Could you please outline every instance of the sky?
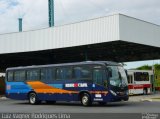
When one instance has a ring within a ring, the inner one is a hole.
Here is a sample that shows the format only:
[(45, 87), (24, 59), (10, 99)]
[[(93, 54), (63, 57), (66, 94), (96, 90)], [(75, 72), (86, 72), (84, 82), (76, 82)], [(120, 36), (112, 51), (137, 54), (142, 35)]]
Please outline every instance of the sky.
[[(67, 24), (85, 20), (99, 17), (104, 16), (106, 16), (118, 13), (124, 14), (130, 16), (160, 25), (160, 0), (55, 0), (55, 25), (58, 26), (65, 24)], [(21, 17), (23, 18), (23, 30), (25, 31), (39, 29), (48, 27), (48, 0), (0, 0), (0, 34), (13, 32), (17, 32), (18, 30), (18, 18)], [(151, 65), (154, 63), (160, 63), (160, 60), (153, 60), (151, 61), (136, 62), (130, 63), (125, 63), (127, 64), (126, 68), (135, 68), (139, 66), (147, 64)]]

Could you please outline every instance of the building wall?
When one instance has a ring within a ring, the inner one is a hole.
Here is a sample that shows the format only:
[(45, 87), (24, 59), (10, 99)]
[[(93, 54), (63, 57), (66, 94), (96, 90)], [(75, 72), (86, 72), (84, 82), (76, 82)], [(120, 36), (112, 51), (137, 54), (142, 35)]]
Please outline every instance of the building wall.
[(111, 41), (119, 40), (119, 15), (117, 14), (118, 15), (113, 15), (106, 17), (99, 18), (87, 21), (72, 24), (56, 27), (38, 30), (34, 31), (30, 31), (19, 33), (15, 33), (0, 35), (0, 54), (7, 53), (21, 52), (34, 51), (50, 49), (54, 49), (59, 48), (77, 46), (82, 45), (99, 43)]
[(120, 15), (119, 21), (120, 29), (120, 38), (121, 40), (130, 42), (142, 44), (147, 45), (153, 46), (160, 47), (160, 26), (158, 26), (158, 25), (147, 22), (145, 22), (145, 21), (130, 17), (124, 15)]
[(115, 15), (108, 16), (81, 22), (77, 23), (44, 29), (32, 31), (23, 32), (17, 33), (13, 33), (0, 35), (0, 54), (22, 52), (35, 51), (60, 48), (78, 46), (83, 45), (100, 43), (114, 41), (120, 41), (118, 40), (124, 41), (153, 46), (160, 47), (160, 26), (130, 17), (123, 15), (119, 14), (115, 14)]

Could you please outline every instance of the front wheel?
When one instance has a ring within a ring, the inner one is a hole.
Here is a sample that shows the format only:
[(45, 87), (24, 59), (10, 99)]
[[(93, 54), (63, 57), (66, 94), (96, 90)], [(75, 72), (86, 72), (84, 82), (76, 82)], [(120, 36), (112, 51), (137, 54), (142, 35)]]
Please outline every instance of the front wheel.
[(81, 102), (83, 106), (90, 106), (92, 104), (91, 99), (89, 95), (90, 94), (84, 93), (81, 98)]
[(29, 96), (29, 103), (33, 105), (38, 104), (41, 102), (37, 99), (37, 97), (36, 93), (30, 93)]

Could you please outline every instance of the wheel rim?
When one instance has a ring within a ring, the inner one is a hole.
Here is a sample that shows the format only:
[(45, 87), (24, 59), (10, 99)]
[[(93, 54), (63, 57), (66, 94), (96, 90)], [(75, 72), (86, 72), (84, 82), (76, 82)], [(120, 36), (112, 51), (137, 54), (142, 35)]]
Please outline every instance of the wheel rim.
[(82, 101), (83, 104), (86, 105), (87, 105), (88, 101), (88, 97), (87, 96), (83, 96)]
[(36, 99), (36, 95), (35, 94), (31, 94), (30, 97), (30, 103), (33, 104), (35, 103)]

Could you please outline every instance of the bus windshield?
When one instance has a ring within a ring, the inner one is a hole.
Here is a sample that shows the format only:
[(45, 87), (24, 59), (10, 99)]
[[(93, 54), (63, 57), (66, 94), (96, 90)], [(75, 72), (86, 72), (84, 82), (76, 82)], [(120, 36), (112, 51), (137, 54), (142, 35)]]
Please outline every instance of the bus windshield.
[(123, 67), (119, 66), (107, 66), (108, 71), (109, 75), (109, 79), (110, 85), (118, 87), (126, 87), (128, 85), (127, 80), (126, 72), (125, 71)]

